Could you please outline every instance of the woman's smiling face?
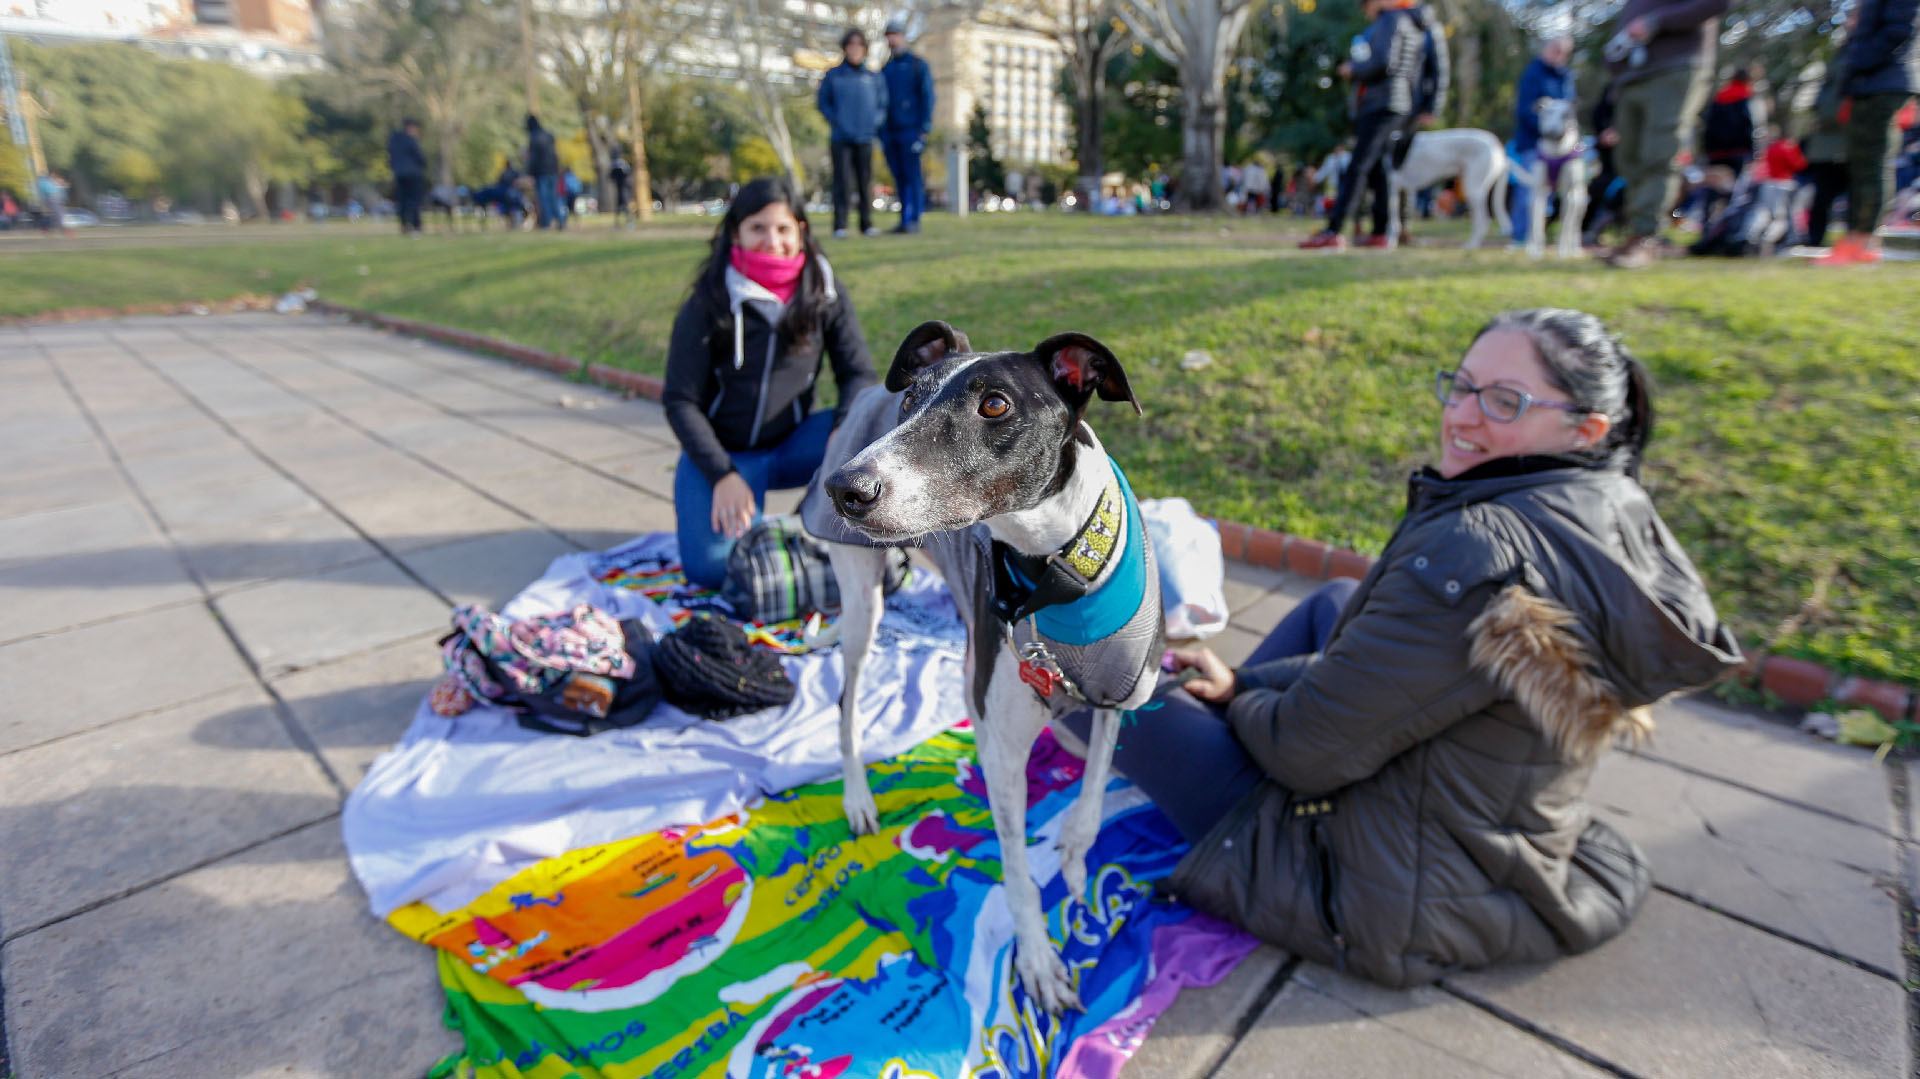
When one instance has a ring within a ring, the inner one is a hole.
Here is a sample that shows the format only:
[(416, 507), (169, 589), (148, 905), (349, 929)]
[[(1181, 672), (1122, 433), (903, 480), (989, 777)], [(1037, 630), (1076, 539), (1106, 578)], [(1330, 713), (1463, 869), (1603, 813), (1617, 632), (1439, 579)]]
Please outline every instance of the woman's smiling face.
[(1605, 435), (1608, 424), (1605, 416), (1537, 406), (1546, 402), (1570, 404), (1567, 395), (1548, 381), (1546, 368), (1529, 338), (1521, 331), (1505, 329), (1488, 332), (1476, 340), (1458, 366), (1457, 379), (1476, 388), (1507, 387), (1527, 394), (1537, 404), (1526, 408), (1516, 421), (1501, 423), (1487, 418), (1474, 394), (1458, 393), (1442, 409), (1440, 427), (1440, 456), (1435, 471), (1449, 479), (1487, 461), (1513, 456), (1564, 452), (1587, 447)]
[(798, 220), (788, 205), (783, 202), (772, 202), (753, 214), (741, 220), (735, 231), (734, 243), (743, 250), (786, 258), (790, 258), (801, 253), (804, 242), (804, 227)]

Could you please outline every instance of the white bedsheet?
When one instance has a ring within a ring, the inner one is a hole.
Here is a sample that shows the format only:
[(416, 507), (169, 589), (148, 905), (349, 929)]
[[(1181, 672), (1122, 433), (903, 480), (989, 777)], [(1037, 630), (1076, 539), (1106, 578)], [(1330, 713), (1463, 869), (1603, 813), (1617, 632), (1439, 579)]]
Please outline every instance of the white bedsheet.
[[(440, 717), (422, 702), (404, 739), (376, 761), (345, 806), (342, 825), (351, 865), (378, 916), (420, 899), (443, 911), (458, 907), (534, 862), (572, 849), (725, 816), (759, 796), (839, 775), (838, 703), (842, 681), (841, 652), (784, 658), (798, 694), (787, 707), (709, 723), (663, 704), (640, 726), (580, 738), (526, 731), (504, 710), (482, 706), (456, 718)], [(951, 597), (937, 575), (918, 565), (906, 585), (891, 597), (862, 681), (863, 755), (871, 762), (901, 753), (964, 717), (964, 631)], [(562, 556), (502, 611), (513, 618), (589, 603), (622, 618), (642, 618), (658, 632), (670, 631), (672, 607), (592, 578), (593, 553)], [(609, 556), (672, 555), (672, 535), (656, 533), (605, 553)]]

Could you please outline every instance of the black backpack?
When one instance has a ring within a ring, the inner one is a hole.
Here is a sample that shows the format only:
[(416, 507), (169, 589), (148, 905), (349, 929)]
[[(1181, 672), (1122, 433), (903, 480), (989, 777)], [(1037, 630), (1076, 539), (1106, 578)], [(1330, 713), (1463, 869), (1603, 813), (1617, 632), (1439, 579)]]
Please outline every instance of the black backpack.
[(776, 654), (752, 646), (740, 626), (716, 616), (696, 612), (683, 625), (657, 642), (653, 650), (654, 673), (668, 702), (684, 711), (710, 719), (730, 717), (790, 703), (797, 692)]

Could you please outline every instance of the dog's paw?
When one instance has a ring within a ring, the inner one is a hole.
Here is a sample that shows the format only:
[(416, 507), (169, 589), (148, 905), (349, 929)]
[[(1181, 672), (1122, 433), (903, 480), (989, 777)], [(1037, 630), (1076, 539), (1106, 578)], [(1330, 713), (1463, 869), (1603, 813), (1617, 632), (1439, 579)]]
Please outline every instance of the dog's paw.
[(1051, 1014), (1059, 1015), (1069, 1010), (1085, 1011), (1063, 960), (1049, 942), (1046, 947), (1030, 948), (1020, 944), (1016, 945), (1016, 968), (1028, 996)]
[(876, 804), (870, 789), (864, 783), (856, 787), (848, 786), (843, 796), (843, 806), (851, 830), (855, 836), (873, 835), (879, 831), (879, 817)]

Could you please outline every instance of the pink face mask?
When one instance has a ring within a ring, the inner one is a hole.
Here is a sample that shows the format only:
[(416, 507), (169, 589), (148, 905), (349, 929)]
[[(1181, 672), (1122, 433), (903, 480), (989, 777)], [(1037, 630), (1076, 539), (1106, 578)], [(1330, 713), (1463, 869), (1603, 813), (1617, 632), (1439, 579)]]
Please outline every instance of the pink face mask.
[(748, 278), (776, 295), (783, 304), (789, 302), (797, 288), (806, 257), (804, 251), (788, 258), (767, 253), (750, 251), (735, 245), (730, 254), (730, 264)]

